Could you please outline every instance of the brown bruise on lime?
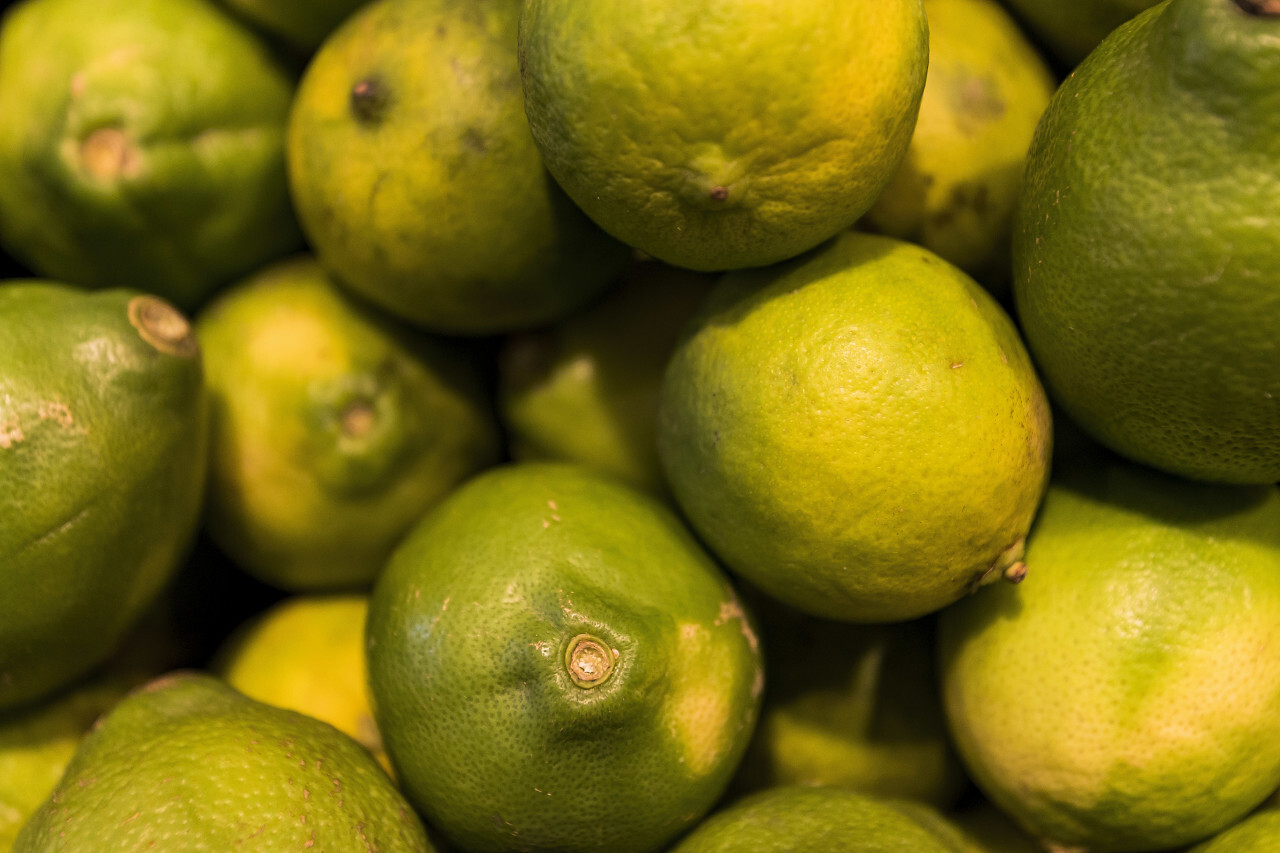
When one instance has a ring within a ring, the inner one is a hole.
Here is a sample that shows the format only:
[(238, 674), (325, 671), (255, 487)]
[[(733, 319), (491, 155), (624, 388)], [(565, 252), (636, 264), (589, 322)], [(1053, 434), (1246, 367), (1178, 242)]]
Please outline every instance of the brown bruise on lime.
[(356, 82), (351, 89), (349, 100), (351, 113), (360, 124), (373, 125), (381, 122), (388, 102), (388, 95), (386, 87), (382, 80), (376, 75), (370, 75)]
[(598, 686), (608, 680), (612, 671), (616, 654), (607, 644), (596, 638), (586, 634), (579, 634), (571, 640), (567, 649), (565, 661), (570, 677), (579, 688), (588, 689)]
[(161, 298), (149, 295), (139, 295), (130, 300), (127, 309), (129, 321), (143, 339), (156, 349), (167, 354), (183, 357), (193, 357), (198, 351), (198, 343), (188, 320), (177, 308)]

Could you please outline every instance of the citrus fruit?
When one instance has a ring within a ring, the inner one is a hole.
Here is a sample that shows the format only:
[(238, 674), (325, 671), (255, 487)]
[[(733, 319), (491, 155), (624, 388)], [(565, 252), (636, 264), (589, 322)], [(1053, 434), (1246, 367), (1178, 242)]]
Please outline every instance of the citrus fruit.
[(515, 333), (507, 338), (499, 359), (499, 411), (508, 436), (511, 455), (518, 460), (559, 460), (580, 462), (656, 493), (665, 493), (665, 481), (656, 450), (656, 416), (663, 371), (684, 326), (700, 305), (714, 281), (711, 277), (652, 261), (635, 263), (612, 290), (592, 306), (548, 328)]
[(783, 786), (762, 791), (739, 800), (706, 819), (672, 848), (671, 853), (851, 853), (961, 853), (965, 851), (910, 814), (887, 803), (850, 790), (837, 787)]
[(709, 0), (636, 4), (622, 0), (531, 0), (523, 5), (519, 36), (521, 71), (529, 124), (550, 172), (576, 203), (609, 233), (667, 263), (699, 270), (717, 270), (770, 264), (801, 253), (851, 225), (873, 202), (905, 154), (915, 122), (928, 62), (928, 33), (921, 0), (794, 0), (782, 6), (770, 0)]
[(516, 50), (519, 4), (508, 0), (377, 0), (362, 7), (330, 36), (312, 60), (300, 84), (289, 124), (289, 176), (301, 223), (320, 261), (354, 292), (401, 317), (433, 330), (458, 334), (488, 334), (548, 323), (579, 307), (604, 290), (630, 258), (628, 250), (602, 233), (565, 197), (546, 172), (525, 121)]
[(1211, 839), (1193, 848), (1189, 853), (1268, 853), (1275, 850), (1280, 843), (1280, 811), (1266, 810), (1257, 813)]
[(1077, 65), (1115, 29), (1144, 10), (1157, 4), (1160, 0), (1076, 0), (1070, 3), (1048, 2), (1044, 0), (1007, 0), (1007, 4), (1052, 51), (1057, 58), (1071, 66)]
[(1216, 486), (1185, 481), (1124, 462), (1072, 470), (1052, 483), (1027, 545), (1028, 580), (1020, 586), (987, 588), (943, 611), (939, 623), (944, 704), (958, 750), (972, 777), (995, 804), (1044, 842), (1096, 852), (1163, 850), (1203, 839), (1238, 820), (1280, 786), (1280, 491), (1274, 486)]
[(1275, 299), (1280, 262), (1280, 89), (1280, 14), (1240, 0), (1170, 0), (1143, 13), (1115, 31), (1057, 91), (1034, 137), (1015, 223), (1013, 293), (1025, 339), (1052, 398), (1094, 439), (1133, 460), (1189, 478), (1228, 483), (1271, 483), (1280, 480), (1280, 376), (1275, 357), (1275, 331), (1280, 321), (1280, 300)]
[(217, 652), (211, 669), (248, 698), (302, 713), (328, 723), (357, 741), (383, 763), (387, 763), (369, 701), (364, 645), (364, 630), (369, 601), (366, 594), (296, 595), (277, 603), (236, 630)]
[(766, 593), (814, 615), (853, 621), (899, 621), (923, 615), (953, 602), (975, 585), (1006, 573), (1016, 580), (1022, 544), (1044, 487), (1051, 442), (1048, 404), (1014, 326), (990, 295), (966, 275), (924, 248), (884, 237), (848, 232), (821, 248), (782, 265), (725, 274), (673, 354), (661, 393), (658, 439), (660, 457), (677, 502), (714, 553)]
[(792, 784), (845, 786), (875, 796), (916, 799), (944, 808), (952, 805), (967, 783), (950, 742), (936, 681), (932, 619), (883, 625), (852, 624), (811, 618), (762, 603), (753, 609), (759, 616), (769, 682), (756, 731), (738, 774), (738, 786), (753, 790)]
[(396, 542), (424, 511), (468, 475), (496, 461), (500, 450), (496, 422), (476, 363), (453, 344), (409, 330), (346, 296), (310, 256), (274, 264), (223, 292), (197, 319), (213, 406), (208, 521), (209, 533), (245, 570), (270, 583), (297, 591), (367, 586), (386, 561)]
[(208, 0), (142, 0), (121, 4), (84, 0), (25, 0), (9, 7), (0, 28), (0, 210), (0, 239), (39, 275), (85, 286), (133, 288), (165, 297), (184, 310), (194, 310), (214, 289), (299, 246), (302, 239), (290, 207), (284, 158), (286, 118), (294, 83), (260, 38)]
[(1057, 84), (1049, 69), (997, 0), (924, 0), (929, 27), (929, 69), (918, 118), (904, 161), (862, 221), (873, 230), (920, 244), (968, 272), (994, 292), (1002, 295), (1008, 291), (1011, 226), (1027, 150), (1037, 123)]
[(129, 684), (120, 678), (100, 678), (31, 706), (0, 713), (0, 853), (9, 853), (22, 825), (53, 791), (84, 735), (98, 718), (128, 692)]
[(464, 850), (626, 853), (658, 850), (699, 819), (723, 792), (752, 733), (764, 680), (752, 624), (725, 576), (673, 513), (663, 503), (611, 477), (574, 464), (529, 462), (491, 469), (470, 480), (424, 517), (398, 549), (372, 592), (367, 632), (369, 674), (376, 719), (404, 792), (425, 818)]
[(0, 710), (31, 701), (68, 684), (110, 656), (176, 571), (196, 531), (205, 478), (207, 443), (207, 408), (199, 348), (186, 318), (166, 301), (130, 290), (87, 291), (51, 282), (26, 280), (0, 283), (0, 589)]
[(322, 850), (331, 853), (366, 853), (371, 849), (415, 853), (433, 850), (422, 824), (371, 756), (348, 737), (316, 719), (248, 699), (211, 675), (181, 671), (150, 682), (117, 704), (83, 741), (54, 792), (20, 831), (13, 853), (118, 849), (178, 849), (194, 851), (260, 850)]

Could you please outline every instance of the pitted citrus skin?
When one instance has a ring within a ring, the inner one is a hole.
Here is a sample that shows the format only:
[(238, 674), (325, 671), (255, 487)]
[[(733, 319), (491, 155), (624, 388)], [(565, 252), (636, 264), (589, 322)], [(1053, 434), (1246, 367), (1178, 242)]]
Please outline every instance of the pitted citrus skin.
[(569, 0), (534, 0), (524, 5), (520, 26), (520, 60), (529, 124), (548, 168), (571, 198), (607, 232), (663, 261), (697, 270), (719, 270), (768, 264), (794, 256), (849, 226), (871, 205), (905, 153), (916, 118), (928, 63), (928, 29), (920, 0), (804, 0), (782, 4), (767, 0), (718, 0), (639, 4), (618, 0), (582, 4)]

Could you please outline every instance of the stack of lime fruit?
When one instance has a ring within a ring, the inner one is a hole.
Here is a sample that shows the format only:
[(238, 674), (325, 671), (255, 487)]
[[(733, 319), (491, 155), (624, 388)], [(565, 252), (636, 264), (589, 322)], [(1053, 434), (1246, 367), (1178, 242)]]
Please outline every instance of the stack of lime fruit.
[(253, 850), (677, 853), (1273, 851), (1280, 846), (1280, 10), (1273, 0), (789, 0), (18, 0), (0, 16), (0, 634), (0, 853)]

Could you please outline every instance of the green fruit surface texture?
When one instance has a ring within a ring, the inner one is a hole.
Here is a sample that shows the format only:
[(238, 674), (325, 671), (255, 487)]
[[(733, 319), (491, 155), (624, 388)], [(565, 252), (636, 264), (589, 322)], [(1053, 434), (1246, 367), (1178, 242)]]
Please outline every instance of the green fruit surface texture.
[(993, 298), (972, 279), (928, 250), (889, 238), (849, 232), (813, 252), (773, 267), (724, 275), (679, 344), (667, 369), (659, 409), (658, 448), (671, 489), (691, 524), (718, 557), (765, 592), (813, 615), (852, 621), (900, 621), (935, 611), (1015, 565), (1048, 476), (1051, 436), (1048, 404), (1015, 327)]
[(1270, 853), (1280, 847), (1280, 811), (1270, 809), (1260, 811), (1211, 839), (1193, 848), (1189, 853)]
[(916, 118), (928, 64), (928, 28), (920, 0), (682, 0), (638, 4), (624, 0), (532, 0), (523, 5), (519, 36), (521, 74), (530, 128), (549, 169), (571, 198), (609, 233), (669, 264), (707, 271), (770, 264), (803, 252), (851, 225), (871, 205), (904, 156)]
[(953, 839), (954, 830), (949, 833), (921, 821), (911, 810), (901, 810), (889, 803), (838, 787), (787, 786), (768, 789), (741, 799), (708, 818), (672, 848), (672, 853), (874, 853), (965, 853)]
[(1101, 853), (1164, 850), (1204, 839), (1239, 820), (1280, 785), (1280, 491), (1274, 486), (1217, 486), (1184, 481), (1126, 462), (1082, 466), (1052, 483), (1027, 544), (1028, 580), (1017, 588), (996, 585), (959, 602), (939, 615), (943, 699), (955, 743), (970, 774), (991, 800), (1044, 842)]
[(658, 850), (696, 822), (722, 794), (751, 736), (764, 683), (753, 624), (725, 576), (673, 513), (655, 498), (582, 466), (559, 463), (518, 463), (481, 473), (428, 514), (405, 540), (374, 587), (367, 624), (369, 675), (378, 726), (404, 792), (427, 820), (465, 851), (556, 851), (560, 853), (622, 853)]
[(207, 439), (207, 406), (199, 348), (186, 318), (166, 301), (125, 289), (91, 292), (43, 281), (0, 282), (0, 590), (0, 710), (38, 697), (68, 683), (108, 657), (177, 568), (195, 532), (203, 494)]
[(1276, 331), (1280, 326), (1280, 60), (1280, 16), (1248, 13), (1235, 0), (1167, 0), (1116, 30), (1057, 91), (1038, 128), (1030, 152), (1014, 232), (1014, 298), (1025, 338), (1052, 398), (1095, 440), (1132, 459), (1185, 477), (1219, 482), (1266, 483), (1280, 481), (1280, 364), (1276, 356)]
[(283, 39), (291, 45), (309, 55), (319, 48), (326, 37), (367, 0), (223, 0), (225, 5), (262, 29)]
[(419, 819), (365, 748), (330, 726), (310, 717), (250, 700), (217, 679), (204, 673), (178, 672), (148, 683), (115, 706), (84, 740), (55, 790), (20, 832), (13, 853), (79, 853), (102, 850), (153, 850), (222, 853), (229, 851), (325, 851), (329, 853), (429, 853), (434, 850)]
[(526, 122), (516, 51), (519, 5), (511, 0), (376, 0), (357, 11), (325, 41), (303, 75), (289, 124), (289, 176), (298, 216), (320, 262), (354, 293), (423, 328), (451, 334), (488, 334), (541, 325), (575, 310), (603, 291), (627, 263), (629, 250), (600, 231), (560, 190), (545, 169)]
[(294, 83), (260, 38), (209, 0), (136, 0), (124, 4), (88, 0), (24, 0), (8, 8), (0, 26), (0, 188), (0, 241), (41, 276), (86, 286), (134, 288), (160, 295), (191, 312), (216, 288), (297, 247), (302, 239), (290, 207), (284, 157), (286, 120)]

